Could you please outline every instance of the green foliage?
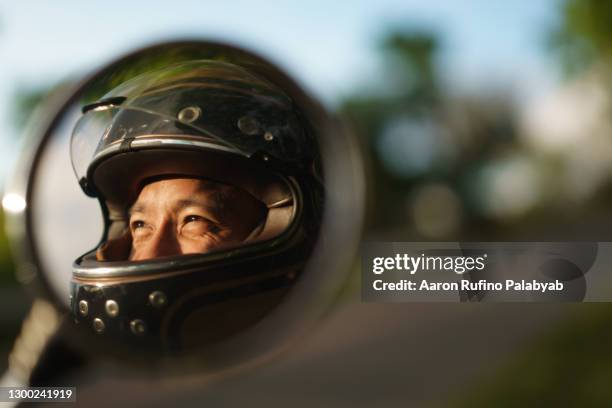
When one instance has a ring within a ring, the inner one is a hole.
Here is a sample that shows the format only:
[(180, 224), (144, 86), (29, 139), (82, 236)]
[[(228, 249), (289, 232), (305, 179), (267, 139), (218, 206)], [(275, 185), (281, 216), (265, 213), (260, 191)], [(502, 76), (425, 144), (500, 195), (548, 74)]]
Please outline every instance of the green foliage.
[(143, 73), (157, 70), (173, 64), (191, 60), (206, 59), (220, 61), (230, 61), (237, 64), (247, 66), (252, 64), (252, 58), (240, 51), (221, 47), (203, 47), (200, 43), (177, 46), (162, 47), (150, 51), (146, 54), (139, 54), (123, 60), (118, 64), (113, 65), (99, 76), (95, 83), (89, 85), (86, 94), (83, 99), (84, 104), (95, 102), (115, 87), (134, 77)]
[(566, 72), (570, 75), (576, 74), (591, 66), (594, 62), (602, 61), (608, 65), (612, 60), (612, 2), (595, 0), (567, 0), (561, 8), (560, 20), (557, 26), (552, 32), (549, 39), (551, 48), (558, 56)]
[(15, 265), (10, 251), (8, 239), (5, 233), (4, 222), (4, 213), (0, 210), (0, 286), (14, 285), (18, 284), (15, 277)]
[(393, 32), (387, 36), (383, 42), (383, 50), (386, 51), (390, 64), (386, 66), (391, 66), (396, 68), (399, 78), (400, 89), (404, 95), (416, 94), (421, 98), (426, 98), (432, 96), (436, 93), (437, 85), (437, 77), (434, 58), (439, 47), (437, 38), (432, 35), (427, 33), (411, 33)]
[(51, 88), (33, 88), (31, 89), (21, 89), (15, 92), (13, 99), (13, 106), (10, 113), (14, 128), (20, 130), (24, 128), (30, 116), (36, 107), (50, 91)]
[[(482, 165), (506, 147), (518, 144), (513, 100), (504, 92), (496, 92), (492, 95), (460, 98), (448, 94), (443, 87), (437, 67), (437, 59), (440, 43), (436, 35), (426, 32), (396, 30), (388, 33), (381, 42), (380, 53), (384, 70), (380, 77), (343, 101), (342, 113), (352, 121), (369, 156), (371, 187), (370, 191), (373, 207), (371, 223), (378, 228), (407, 226), (408, 207), (420, 185), (443, 182), (459, 195), (466, 207), (470, 207), (470, 192), (464, 186), (473, 184), (473, 169)], [(389, 158), (390, 143), (397, 154), (405, 154), (405, 161), (418, 162), (421, 157), (428, 156), (420, 167), (407, 165), (403, 168), (396, 165), (402, 158)]]
[(520, 357), (508, 364), (506, 368), (493, 377), (480, 382), (463, 397), (454, 402), (451, 406), (468, 407), (580, 406), (609, 406), (612, 393), (609, 384), (612, 377), (612, 354), (609, 349), (612, 342), (612, 306), (605, 304), (583, 304), (576, 306), (580, 308), (580, 315), (575, 315), (561, 326), (541, 339)]

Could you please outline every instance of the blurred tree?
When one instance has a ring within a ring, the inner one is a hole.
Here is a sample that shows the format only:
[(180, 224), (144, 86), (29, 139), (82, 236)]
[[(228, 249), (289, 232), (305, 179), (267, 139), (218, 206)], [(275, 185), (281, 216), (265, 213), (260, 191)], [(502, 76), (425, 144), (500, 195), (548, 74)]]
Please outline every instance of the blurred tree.
[(47, 87), (41, 87), (39, 88), (23, 88), (19, 89), (14, 93), (13, 100), (13, 104), (10, 112), (9, 112), (14, 127), (18, 134), (20, 134), (27, 122), (30, 116), (36, 107), (51, 90), (53, 88)]
[(595, 304), (584, 304), (557, 327), (531, 344), (525, 352), (509, 361), (503, 369), (479, 382), (475, 386), (464, 389), (464, 393), (447, 405), (453, 407), (522, 407), (529, 406), (598, 407), (610, 406), (610, 378), (612, 374), (612, 355), (609, 351), (609, 345), (612, 340), (612, 308), (607, 303)]
[(396, 83), (391, 83), (402, 98), (398, 101), (403, 109), (413, 109), (417, 106), (429, 104), (435, 102), (439, 80), (434, 60), (439, 47), (437, 39), (432, 35), (423, 33), (409, 34), (404, 34), (396, 32), (389, 35), (383, 42), (383, 50), (387, 56), (390, 68), (394, 71)]
[(0, 282), (0, 286), (9, 285), (13, 285), (17, 283), (15, 276), (15, 265), (14, 265), (9, 246), (8, 241), (4, 233), (4, 214), (0, 211)]
[[(433, 33), (393, 31), (382, 40), (380, 48), (384, 71), (378, 80), (346, 99), (341, 110), (355, 125), (370, 158), (372, 211), (370, 225), (380, 229), (399, 228), (402, 239), (414, 239), (414, 229), (406, 227), (415, 220), (415, 202), (421, 203), (416, 207), (424, 209), (437, 205), (442, 196), (448, 205), (441, 205), (439, 211), (430, 215), (431, 220), (446, 216), (445, 212), (456, 211), (455, 218), (473, 217), (467, 220), (449, 219), (450, 224), (457, 226), (467, 221), (469, 225), (476, 225), (481, 208), (473, 194), (474, 174), (483, 166), (510, 151), (520, 150), (517, 135), (514, 99), (504, 90), (496, 90), (489, 95), (454, 96), (445, 91), (436, 63), (439, 46), (437, 37)], [(458, 238), (462, 231), (435, 227), (435, 231), (446, 231), (444, 236), (419, 238)], [(441, 196), (435, 194), (424, 201), (419, 198), (421, 190), (443, 192)], [(427, 185), (438, 185), (442, 190), (428, 190)]]
[(567, 0), (560, 7), (561, 12), (558, 24), (552, 31), (549, 40), (551, 48), (558, 56), (566, 72), (570, 75), (576, 75), (596, 62), (602, 62), (608, 66), (612, 66), (612, 7), (612, 2), (593, 0)]
[(409, 186), (410, 175), (395, 174), (387, 169), (384, 155), (377, 154), (385, 130), (393, 119), (400, 121), (404, 119), (415, 121), (431, 110), (436, 103), (438, 82), (433, 60), (438, 44), (434, 36), (428, 33), (411, 33), (393, 32), (384, 38), (381, 44), (381, 49), (386, 69), (382, 81), (375, 81), (374, 92), (357, 92), (343, 102), (341, 110), (356, 126), (370, 157), (373, 182), (368, 184), (372, 187), (371, 196), (376, 197), (374, 215), (372, 222), (376, 224), (392, 224), (398, 221), (397, 217), (404, 212), (403, 203), (406, 190)]

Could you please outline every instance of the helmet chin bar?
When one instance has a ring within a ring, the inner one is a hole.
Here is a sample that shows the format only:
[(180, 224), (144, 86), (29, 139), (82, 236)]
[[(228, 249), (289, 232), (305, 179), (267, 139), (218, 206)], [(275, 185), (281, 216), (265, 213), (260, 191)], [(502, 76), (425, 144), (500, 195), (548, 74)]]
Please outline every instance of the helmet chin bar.
[[(76, 325), (84, 325), (100, 335), (119, 339), (127, 345), (133, 345), (148, 349), (175, 352), (208, 345), (221, 341), (237, 334), (264, 318), (266, 314), (280, 303), (301, 271), (303, 265), (292, 265), (291, 256), (283, 257), (282, 263), (274, 256), (251, 261), (247, 264), (240, 263), (212, 269), (192, 270), (162, 274), (145, 278), (110, 278), (106, 280), (99, 279), (73, 278), (71, 285), (72, 294), (71, 307)], [(294, 252), (294, 256), (304, 256)]]
[[(257, 323), (281, 302), (303, 270), (305, 260), (312, 249), (313, 240), (295, 223), (281, 237), (235, 250), (218, 251), (219, 253), (183, 255), (136, 262), (100, 262), (95, 260), (95, 250), (76, 261), (71, 286), (71, 311), (76, 324), (87, 326), (99, 335), (112, 337), (127, 345), (135, 345), (149, 349), (174, 352), (207, 345), (226, 339)], [(259, 253), (258, 257), (244, 256), (237, 259), (227, 255), (235, 251)], [(267, 247), (267, 251), (257, 250), (257, 247)]]

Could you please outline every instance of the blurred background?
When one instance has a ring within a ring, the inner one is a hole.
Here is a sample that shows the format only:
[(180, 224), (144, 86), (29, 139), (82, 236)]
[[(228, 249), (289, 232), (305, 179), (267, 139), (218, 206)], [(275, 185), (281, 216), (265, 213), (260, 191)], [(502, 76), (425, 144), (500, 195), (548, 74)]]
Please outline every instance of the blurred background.
[[(369, 208), (365, 239), (395, 241), (457, 240), (492, 241), (612, 241), (612, 3), (592, 0), (492, 1), (441, 1), (381, 0), (326, 3), (317, 1), (292, 6), (278, 0), (261, 3), (234, 1), (215, 2), (179, 1), (155, 4), (119, 1), (46, 3), (22, 2), (0, 4), (0, 184), (5, 182), (18, 151), (23, 128), (34, 107), (49, 91), (84, 74), (118, 55), (159, 40), (200, 37), (224, 40), (256, 51), (282, 66), (333, 111), (350, 121), (361, 143), (367, 164)], [(365, 304), (360, 299), (358, 270), (338, 302), (337, 310), (290, 355), (254, 373), (183, 393), (184, 403), (195, 399), (214, 404), (277, 404), (339, 406), (434, 406), (599, 405), (612, 404), (612, 307), (606, 304)], [(0, 367), (6, 367), (6, 357), (29, 305), (16, 279), (5, 236), (0, 239)], [(93, 392), (109, 379), (93, 376), (86, 387)]]

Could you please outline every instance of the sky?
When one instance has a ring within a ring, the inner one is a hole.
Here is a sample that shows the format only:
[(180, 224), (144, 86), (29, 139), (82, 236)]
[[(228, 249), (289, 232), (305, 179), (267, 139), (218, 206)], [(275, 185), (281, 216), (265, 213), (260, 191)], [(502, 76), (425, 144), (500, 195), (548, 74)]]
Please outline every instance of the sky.
[(0, 2), (0, 162), (0, 181), (10, 164), (18, 137), (12, 118), (11, 103), (19, 89), (37, 89), (67, 78), (76, 78), (126, 52), (158, 41), (182, 38), (205, 38), (227, 41), (257, 52), (277, 63), (331, 108), (361, 86), (383, 80), (378, 49), (381, 38), (392, 28), (433, 31), (441, 37), (440, 65), (445, 82), (455, 90), (471, 90), (493, 86), (512, 87), (521, 97), (528, 98), (549, 88), (557, 74), (544, 46), (545, 35), (555, 22), (558, 0), (511, 1), (464, 0), (432, 1), (408, 0), (287, 2), (283, 1), (252, 2), (227, 0), (211, 2), (174, 0), (170, 2), (110, 1), (88, 1), (36, 2)]

